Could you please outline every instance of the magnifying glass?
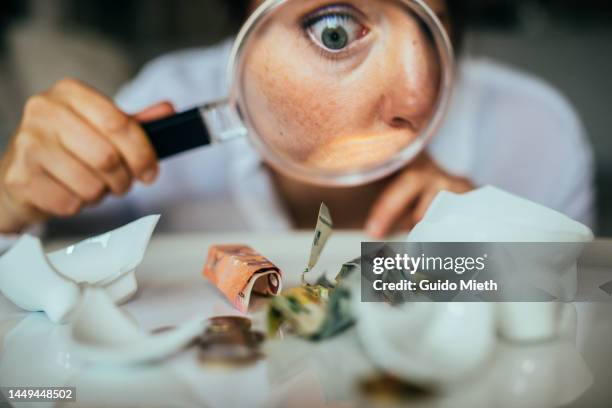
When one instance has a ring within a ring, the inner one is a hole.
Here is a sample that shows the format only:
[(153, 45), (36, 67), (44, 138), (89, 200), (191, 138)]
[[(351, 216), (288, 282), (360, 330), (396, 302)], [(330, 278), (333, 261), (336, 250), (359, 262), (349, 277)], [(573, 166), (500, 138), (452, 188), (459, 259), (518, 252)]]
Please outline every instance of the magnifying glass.
[(143, 125), (160, 159), (198, 147), (246, 136), (265, 161), (274, 169), (297, 180), (324, 186), (352, 186), (367, 183), (384, 177), (403, 167), (420, 153), (440, 126), (449, 104), (454, 70), (451, 44), (444, 28), (434, 13), (420, 0), (347, 0), (340, 2), (332, 0), (267, 0), (256, 10), (242, 28), (235, 42), (229, 66), (230, 94), (228, 99)]

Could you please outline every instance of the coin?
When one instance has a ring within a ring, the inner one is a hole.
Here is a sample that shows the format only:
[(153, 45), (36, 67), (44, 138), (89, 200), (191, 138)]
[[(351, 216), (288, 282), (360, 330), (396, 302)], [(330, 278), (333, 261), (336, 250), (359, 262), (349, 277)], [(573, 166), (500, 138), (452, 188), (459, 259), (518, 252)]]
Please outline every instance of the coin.
[(249, 334), (249, 340), (252, 345), (258, 346), (265, 340), (265, 336), (264, 333), (257, 331), (251, 331)]
[(217, 317), (209, 318), (209, 324), (206, 331), (219, 332), (229, 331), (232, 330), (249, 331), (251, 327), (251, 320), (247, 318), (238, 316), (221, 316)]
[(259, 360), (262, 356), (259, 350), (259, 346), (265, 339), (264, 335), (260, 332), (251, 331), (251, 320), (247, 318), (238, 316), (220, 316), (209, 319), (209, 324), (199, 339), (198, 346), (200, 350), (198, 355), (201, 363), (225, 366), (232, 366), (250, 364)]
[(258, 349), (245, 344), (217, 343), (202, 343), (200, 345), (199, 358), (200, 362), (207, 364), (211, 364), (231, 366), (249, 364), (254, 362), (260, 359), (262, 355)]

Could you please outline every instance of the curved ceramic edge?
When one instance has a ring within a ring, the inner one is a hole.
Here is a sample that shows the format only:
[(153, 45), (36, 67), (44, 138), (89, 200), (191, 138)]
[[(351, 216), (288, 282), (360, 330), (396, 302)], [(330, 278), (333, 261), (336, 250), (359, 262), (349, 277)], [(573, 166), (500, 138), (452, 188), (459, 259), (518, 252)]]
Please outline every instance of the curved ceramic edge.
[[(408, 240), (418, 231), (422, 229), (419, 225), (424, 222), (436, 224), (442, 221), (447, 223), (468, 218), (475, 226), (476, 231), (482, 230), (487, 235), (473, 237), (474, 233), (470, 230), (458, 231), (464, 235), (455, 240), (465, 241), (500, 242), (588, 242), (594, 240), (594, 235), (591, 229), (560, 212), (492, 186), (485, 186), (467, 193), (459, 194), (443, 191), (438, 194), (432, 202), (421, 223), (417, 225), (409, 235)], [(525, 236), (524, 230), (533, 231), (540, 236), (535, 239)], [(490, 229), (491, 225), (498, 226), (502, 224), (505, 228)], [(505, 233), (506, 227), (511, 229), (512, 234)], [(501, 215), (499, 208), (504, 208)]]
[(90, 287), (85, 289), (83, 296), (75, 311), (70, 334), (70, 340), (77, 356), (87, 362), (102, 364), (127, 364), (148, 362), (161, 359), (179, 350), (201, 334), (206, 324), (205, 319), (198, 319), (185, 324), (175, 330), (157, 335), (150, 335), (142, 330), (118, 307), (114, 303), (103, 288)]
[(108, 347), (115, 347), (124, 344), (141, 340), (145, 336), (136, 323), (125, 314), (121, 309), (117, 307), (104, 288), (85, 287), (80, 301), (74, 310), (70, 334), (72, 339), (79, 343)]
[[(139, 219), (109, 232), (93, 237), (84, 240), (57, 251), (48, 254), (49, 260), (60, 274), (79, 283), (86, 283), (106, 288), (109, 295), (117, 303), (123, 303), (129, 300), (137, 291), (137, 283), (135, 275), (135, 271), (142, 261), (154, 230), (160, 218), (160, 215), (151, 215)], [(94, 276), (82, 277), (84, 263), (96, 265), (108, 265), (108, 271), (101, 269)]]
[(202, 333), (206, 325), (206, 321), (198, 319), (197, 321), (189, 322), (174, 330), (156, 335), (147, 335), (141, 340), (110, 348), (87, 345), (73, 340), (73, 349), (76, 356), (86, 362), (104, 365), (118, 365), (146, 363), (160, 360), (166, 358), (179, 351), (190, 343)]
[(138, 287), (136, 278), (135, 274), (135, 270), (132, 270), (111, 283), (110, 283), (104, 287), (107, 293), (116, 304), (121, 304), (125, 303), (131, 299), (136, 292)]
[[(495, 257), (498, 261), (500, 269), (512, 263), (505, 261), (510, 257), (514, 263), (509, 273), (514, 273), (518, 270), (532, 270), (537, 267), (538, 274), (526, 277), (536, 287), (542, 288), (561, 299), (572, 300), (577, 291), (577, 259), (587, 243), (595, 238), (589, 228), (559, 212), (491, 186), (487, 186), (464, 194), (442, 192), (437, 195), (422, 221), (411, 231), (406, 240), (410, 242), (557, 242), (574, 243), (571, 250), (564, 252), (565, 258), (555, 260), (555, 264), (550, 264), (551, 257), (543, 253), (536, 259), (521, 259), (513, 256), (512, 251)], [(526, 302), (507, 302), (498, 304), (498, 328), (501, 336), (511, 340), (528, 342), (553, 338), (559, 335), (559, 304)], [(516, 268), (516, 262), (528, 264), (529, 268)]]
[(473, 374), (488, 361), (496, 344), (493, 307), (489, 304), (481, 303), (435, 303), (415, 302), (397, 308), (381, 303), (362, 303), (357, 298), (354, 304), (355, 314), (360, 316), (357, 325), (357, 333), (365, 353), (375, 366), (415, 384), (426, 386), (435, 386), (451, 384), (461, 381)]
[(39, 239), (29, 235), (24, 235), (9, 251), (0, 258), (0, 291), (17, 306), (29, 311), (44, 311), (52, 322), (57, 323), (64, 322), (80, 298), (80, 291), (77, 285), (57, 272), (44, 253)]

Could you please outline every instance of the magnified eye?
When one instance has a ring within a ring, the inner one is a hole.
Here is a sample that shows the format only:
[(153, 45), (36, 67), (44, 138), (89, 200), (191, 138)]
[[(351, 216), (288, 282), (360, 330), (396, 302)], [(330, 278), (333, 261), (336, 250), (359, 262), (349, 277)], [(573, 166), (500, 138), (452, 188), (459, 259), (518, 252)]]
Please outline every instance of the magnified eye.
[(332, 53), (337, 53), (346, 49), (354, 42), (364, 37), (368, 34), (369, 30), (350, 14), (338, 12), (329, 12), (326, 14), (318, 15), (310, 18), (304, 24), (305, 28), (308, 32), (312, 40), (320, 47)]

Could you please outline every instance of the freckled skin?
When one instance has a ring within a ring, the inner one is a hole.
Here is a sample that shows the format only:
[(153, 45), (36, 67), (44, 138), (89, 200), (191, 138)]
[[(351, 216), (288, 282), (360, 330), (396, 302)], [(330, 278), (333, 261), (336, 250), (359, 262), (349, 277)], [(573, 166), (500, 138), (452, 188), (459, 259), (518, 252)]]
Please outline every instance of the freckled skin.
[[(402, 71), (396, 71), (396, 76), (390, 75), (385, 78), (386, 67), (384, 58), (369, 64), (370, 73), (365, 74), (365, 68), (355, 71), (353, 76), (344, 75), (340, 81), (338, 72), (328, 78), (320, 73), (334, 66), (332, 60), (315, 67), (311, 64), (305, 64), (307, 54), (310, 59), (322, 58), (306, 41), (305, 36), (292, 34), (276, 44), (256, 47), (259, 55), (251, 56), (257, 67), (246, 75), (257, 78), (245, 92), (250, 103), (257, 107), (259, 118), (257, 125), (278, 130), (269, 132), (285, 141), (285, 151), (298, 160), (313, 161), (324, 167), (334, 168), (329, 163), (335, 163), (341, 167), (346, 165), (340, 158), (350, 161), (351, 155), (334, 153), (334, 150), (342, 149), (341, 142), (333, 143), (328, 141), (326, 149), (322, 141), (331, 134), (333, 139), (341, 140), (346, 130), (364, 129), (383, 131), (393, 127), (379, 119), (382, 106), (390, 101), (380, 90), (385, 84), (396, 87)], [(306, 184), (287, 177), (277, 171), (270, 169), (275, 185), (297, 228), (311, 228), (321, 201), (326, 202), (334, 215), (334, 223), (337, 228), (362, 228), (374, 203), (396, 176), (392, 176), (365, 185), (347, 188), (330, 188)], [(298, 128), (302, 127), (301, 138), (288, 147), (287, 124), (293, 124)], [(435, 13), (445, 13), (446, 7), (444, 0), (425, 0)], [(278, 111), (278, 122), (271, 119), (269, 105), (273, 105)], [(279, 105), (272, 104), (282, 98), (293, 102)], [(292, 55), (290, 58), (277, 59), (274, 53)], [(448, 30), (450, 23), (444, 16), (442, 20)], [(254, 1), (251, 10), (255, 9), (262, 1)], [(254, 86), (259, 82), (260, 90)], [(322, 131), (326, 127), (326, 136)], [(369, 80), (362, 80), (369, 75)]]
[(303, 164), (323, 169), (344, 170), (363, 168), (381, 163), (410, 143), (431, 117), (438, 93), (439, 73), (431, 46), (412, 17), (388, 2), (382, 1), (376, 7), (377, 21), (372, 25), (367, 44), (346, 58), (333, 60), (323, 55), (296, 23), (304, 8), (303, 4), (281, 10), (252, 43), (251, 53), (247, 56), (244, 86), (245, 98), (259, 134), (276, 150)]

